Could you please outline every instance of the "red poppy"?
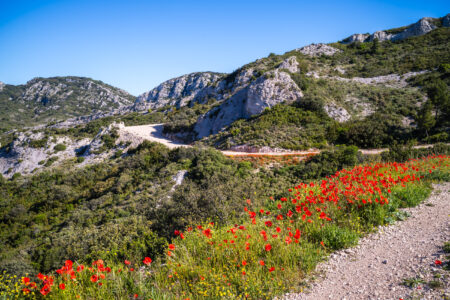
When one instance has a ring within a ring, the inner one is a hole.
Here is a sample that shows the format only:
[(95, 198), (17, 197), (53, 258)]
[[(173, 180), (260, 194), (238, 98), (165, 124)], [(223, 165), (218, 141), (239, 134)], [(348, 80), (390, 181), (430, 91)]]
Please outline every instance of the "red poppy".
[(183, 234), (184, 233), (180, 233), (180, 238), (183, 239), (185, 238)]
[(269, 244), (266, 244), (265, 247), (265, 251), (270, 251), (272, 248), (273, 247)]
[(77, 272), (80, 272), (84, 270), (84, 265), (81, 265), (77, 266)]
[(93, 275), (90, 277), (90, 281), (94, 283), (98, 281), (98, 276), (97, 275)]
[(143, 262), (145, 265), (149, 265), (152, 261), (152, 259), (148, 257), (145, 257), (143, 261)]
[(202, 231), (202, 232), (206, 237), (211, 238), (212, 236), (211, 229), (208, 228), (208, 229)]
[(22, 280), (23, 284), (28, 285), (30, 281), (30, 278), (28, 277), (23, 277)]
[(244, 259), (242, 262), (243, 267), (244, 266), (248, 265), (247, 264), (247, 263)]
[(169, 244), (169, 249), (174, 250), (175, 250), (175, 245), (173, 244)]
[(262, 267), (263, 266), (265, 265), (265, 262), (262, 260), (260, 260), (259, 263)]
[(272, 222), (270, 221), (266, 221), (265, 224), (267, 227), (271, 227), (272, 226)]
[(176, 236), (180, 235), (180, 231), (179, 230), (175, 230), (174, 233), (175, 237)]
[(64, 283), (60, 283), (62, 284), (59, 284), (59, 288), (62, 290), (66, 289), (65, 288), (65, 284)]
[(135, 299), (138, 298), (138, 294), (134, 294), (134, 297)]
[(130, 261), (126, 260), (124, 260), (124, 264), (126, 265), (130, 265), (132, 263)]
[(442, 261), (438, 260), (435, 260), (435, 265), (442, 265)]
[(51, 290), (50, 286), (47, 284), (46, 284), (41, 288), (40, 293), (44, 296), (46, 296)]
[(269, 272), (271, 272), (275, 271), (275, 267), (271, 267), (269, 270)]

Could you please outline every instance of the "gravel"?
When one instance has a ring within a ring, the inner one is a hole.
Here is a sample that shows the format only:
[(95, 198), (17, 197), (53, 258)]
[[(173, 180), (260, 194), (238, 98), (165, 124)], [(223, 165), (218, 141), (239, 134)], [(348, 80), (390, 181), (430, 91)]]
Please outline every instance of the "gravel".
[[(449, 272), (434, 264), (435, 260), (445, 261), (445, 255), (442, 250), (442, 246), (446, 241), (450, 241), (450, 196), (450, 183), (433, 184), (434, 190), (431, 196), (417, 207), (405, 209), (411, 216), (406, 220), (390, 226), (380, 227), (378, 231), (361, 239), (358, 246), (331, 254), (328, 261), (318, 265), (315, 275), (317, 279), (312, 278), (306, 281), (307, 288), (303, 293), (283, 295), (282, 299), (398, 299), (450, 299)], [(411, 287), (406, 286), (403, 282), (409, 279), (414, 279), (415, 286)], [(430, 287), (430, 281), (439, 282), (439, 287)]]

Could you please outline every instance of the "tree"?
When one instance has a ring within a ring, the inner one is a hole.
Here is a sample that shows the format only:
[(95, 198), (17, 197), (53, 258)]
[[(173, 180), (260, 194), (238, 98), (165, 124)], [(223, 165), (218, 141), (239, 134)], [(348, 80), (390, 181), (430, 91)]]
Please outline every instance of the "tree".
[(380, 49), (380, 44), (378, 39), (376, 39), (378, 38), (374, 39), (372, 43), (371, 52), (372, 54), (376, 54), (379, 53)]
[(423, 106), (419, 112), (418, 119), (418, 125), (420, 129), (425, 131), (427, 137), (428, 139), (428, 131), (432, 128), (433, 128), (436, 122), (435, 118), (433, 117), (432, 112), (433, 107), (432, 103), (429, 99)]
[(436, 119), (438, 120), (442, 117), (447, 118), (450, 114), (450, 101), (449, 90), (447, 85), (442, 79), (437, 79), (429, 86), (428, 91), (428, 95), (433, 104), (436, 108)]

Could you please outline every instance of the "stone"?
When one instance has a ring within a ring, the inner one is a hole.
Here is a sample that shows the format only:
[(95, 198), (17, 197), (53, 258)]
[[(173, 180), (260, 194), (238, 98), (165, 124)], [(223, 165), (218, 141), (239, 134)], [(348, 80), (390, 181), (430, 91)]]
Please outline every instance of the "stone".
[(300, 52), (303, 54), (315, 57), (316, 56), (326, 55), (331, 56), (339, 52), (343, 52), (339, 49), (337, 49), (333, 47), (322, 43), (317, 43), (319, 44), (311, 44), (295, 50)]

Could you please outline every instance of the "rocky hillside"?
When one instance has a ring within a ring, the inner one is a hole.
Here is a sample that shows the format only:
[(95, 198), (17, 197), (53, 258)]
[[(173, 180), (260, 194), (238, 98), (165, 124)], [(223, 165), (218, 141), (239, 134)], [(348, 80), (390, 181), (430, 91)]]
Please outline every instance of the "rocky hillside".
[[(441, 65), (449, 62), (449, 38), (450, 14), (440, 18), (424, 18), (409, 26), (377, 32), (371, 35), (355, 34), (339, 43), (325, 44), (313, 44), (279, 55), (272, 54), (242, 67), (229, 75), (210, 73), (193, 73), (167, 81), (156, 88), (140, 96), (134, 106), (135, 110), (172, 106), (181, 107), (215, 100), (220, 101), (203, 115), (199, 116), (195, 124), (191, 124), (190, 128), (197, 140), (219, 133), (238, 120), (258, 116), (267, 109), (281, 103), (288, 104), (300, 103), (300, 106), (307, 106), (314, 102), (330, 118), (340, 123), (369, 117), (380, 109), (389, 114), (395, 115), (400, 122), (411, 124), (421, 105), (427, 99), (426, 90), (419, 91), (412, 83), (414, 78), (421, 76), (436, 77), (434, 72)], [(408, 101), (402, 103), (403, 111), (400, 110), (399, 102), (393, 94), (415, 95), (402, 97)], [(337, 91), (333, 94), (325, 89), (334, 89), (339, 86), (346, 94)], [(396, 106), (395, 110), (390, 113), (384, 109), (389, 106)], [(382, 107), (374, 100), (382, 97), (384, 103)]]
[(386, 40), (394, 41), (401, 40), (412, 37), (419, 36), (423, 35), (439, 27), (450, 27), (450, 14), (449, 14), (439, 19), (426, 17), (421, 19), (417, 22), (408, 26), (393, 29), (382, 31), (378, 31), (372, 34), (354, 34), (347, 38), (342, 41), (342, 43), (365, 42), (370, 42), (376, 39), (380, 41), (388, 41)]
[(99, 112), (107, 112), (120, 107), (132, 104), (135, 99), (135, 97), (120, 89), (111, 86), (99, 81), (81, 77), (74, 77), (69, 77), (35, 78), (22, 85), (17, 86), (0, 83), (0, 125), (1, 129), (5, 129), (33, 125), (78, 116), (87, 115)]

